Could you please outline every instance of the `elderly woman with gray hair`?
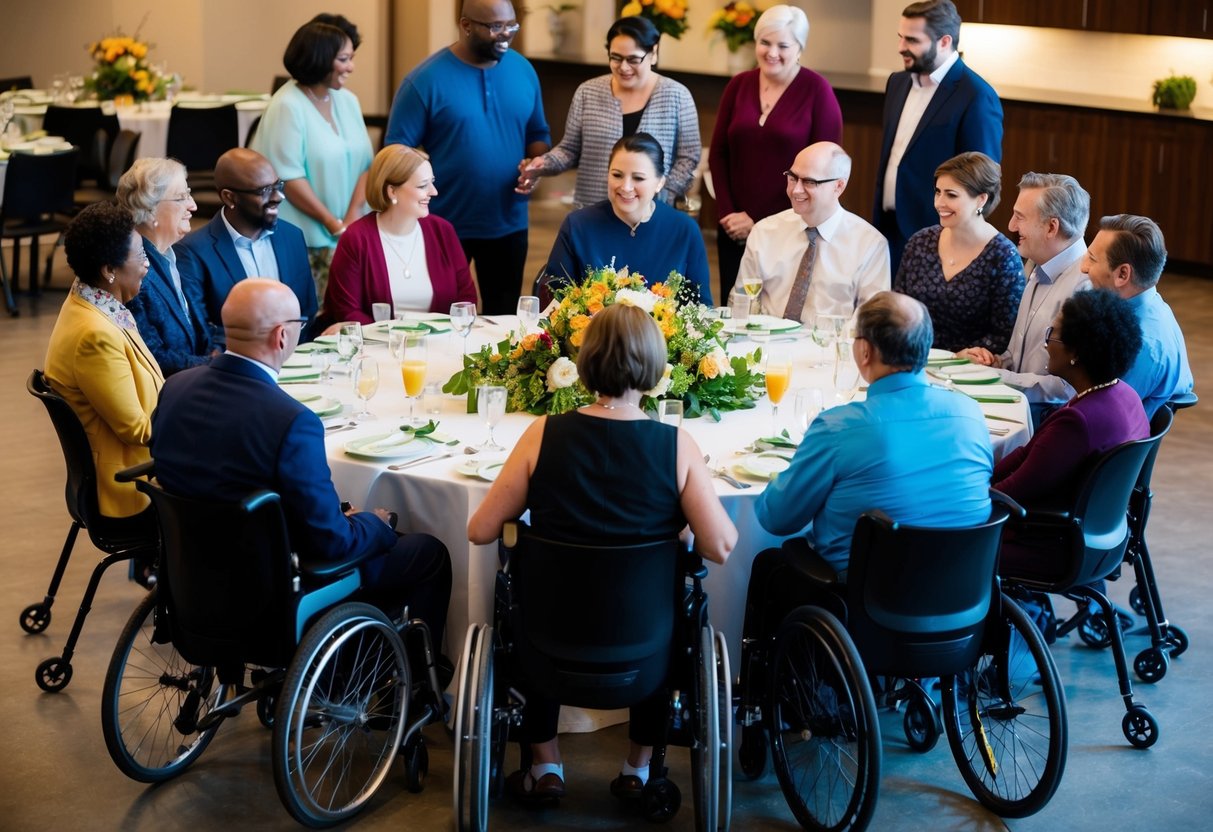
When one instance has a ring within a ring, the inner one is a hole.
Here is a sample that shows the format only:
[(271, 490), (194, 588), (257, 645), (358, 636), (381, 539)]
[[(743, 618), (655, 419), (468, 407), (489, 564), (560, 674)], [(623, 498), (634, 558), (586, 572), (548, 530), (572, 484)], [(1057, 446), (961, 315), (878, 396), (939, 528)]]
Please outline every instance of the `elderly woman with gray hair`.
[(120, 179), (117, 192), (118, 202), (132, 214), (149, 260), (149, 270), (138, 295), (127, 304), (141, 335), (166, 376), (209, 361), (213, 350), (200, 286), (183, 280), (178, 270), (173, 246), (190, 231), (190, 218), (197, 209), (188, 186), (185, 166), (174, 159), (146, 158), (137, 160)]

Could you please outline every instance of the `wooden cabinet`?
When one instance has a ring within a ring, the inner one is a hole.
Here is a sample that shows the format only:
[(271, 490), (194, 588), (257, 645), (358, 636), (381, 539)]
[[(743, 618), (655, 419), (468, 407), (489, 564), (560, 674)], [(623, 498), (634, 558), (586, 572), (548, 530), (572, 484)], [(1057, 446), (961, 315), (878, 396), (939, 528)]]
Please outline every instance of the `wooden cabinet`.
[[(1184, 5), (1173, 0), (967, 0), (956, 3), (963, 21), (979, 23), (1145, 34), (1151, 32), (1152, 11), (1161, 4), (1167, 6)], [(1213, 0), (1186, 0), (1189, 5), (1202, 5)], [(1173, 16), (1169, 9), (1161, 14), (1165, 17)]]
[(1148, 33), (1156, 35), (1207, 38), (1213, 38), (1213, 0), (1154, 0), (1151, 4), (1148, 23)]

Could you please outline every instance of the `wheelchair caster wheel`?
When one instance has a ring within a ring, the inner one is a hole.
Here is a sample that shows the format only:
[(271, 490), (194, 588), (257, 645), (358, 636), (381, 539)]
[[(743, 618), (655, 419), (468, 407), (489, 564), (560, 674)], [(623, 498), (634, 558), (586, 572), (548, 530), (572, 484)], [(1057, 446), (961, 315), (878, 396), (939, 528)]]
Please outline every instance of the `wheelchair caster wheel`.
[(50, 693), (55, 693), (60, 691), (68, 685), (72, 676), (72, 665), (61, 657), (53, 657), (43, 661), (37, 666), (35, 680), (38, 686), (44, 691)]
[(1167, 671), (1169, 662), (1167, 654), (1164, 650), (1155, 647), (1151, 647), (1144, 650), (1137, 655), (1134, 662), (1134, 671), (1143, 682), (1152, 684), (1157, 682), (1163, 678)]
[(1122, 721), (1122, 729), (1127, 739), (1134, 747), (1143, 749), (1148, 748), (1155, 744), (1158, 738), (1159, 728), (1157, 720), (1143, 705), (1135, 704), (1125, 715)]
[(277, 697), (272, 694), (267, 694), (256, 701), (256, 714), (261, 724), (268, 729), (272, 729), (274, 725)]
[(1146, 606), (1139, 587), (1135, 586), (1129, 592), (1128, 600), (1130, 608), (1137, 614), (1142, 616), (1146, 616)]
[(914, 697), (907, 701), (903, 724), (906, 739), (911, 749), (920, 753), (926, 753), (933, 749), (939, 740), (941, 732), (940, 722), (935, 708), (933, 704)]
[(43, 632), (48, 626), (51, 620), (51, 609), (46, 603), (36, 603), (27, 607), (21, 612), (20, 625), (26, 633), (33, 634)]
[(1094, 612), (1078, 627), (1078, 632), (1082, 641), (1089, 646), (1099, 649), (1107, 648), (1111, 643), (1107, 622), (1102, 612)]
[(666, 778), (650, 779), (642, 791), (642, 810), (646, 819), (652, 822), (664, 822), (669, 820), (677, 813), (681, 803), (681, 794), (676, 784)]
[(416, 740), (402, 747), (401, 753), (404, 757), (406, 773), (406, 787), (410, 793), (419, 793), (423, 790), (425, 779), (428, 773), (429, 761), (428, 750), (423, 740), (419, 736)]
[(764, 730), (758, 725), (742, 726), (740, 744), (738, 750), (738, 759), (741, 772), (747, 780), (755, 780), (761, 777), (765, 770), (767, 760), (766, 749), (767, 742)]
[(1168, 625), (1166, 635), (1166, 641), (1169, 647), (1169, 652), (1172, 657), (1177, 657), (1183, 654), (1187, 649), (1189, 645), (1189, 638), (1186, 632), (1183, 628), (1176, 625)]

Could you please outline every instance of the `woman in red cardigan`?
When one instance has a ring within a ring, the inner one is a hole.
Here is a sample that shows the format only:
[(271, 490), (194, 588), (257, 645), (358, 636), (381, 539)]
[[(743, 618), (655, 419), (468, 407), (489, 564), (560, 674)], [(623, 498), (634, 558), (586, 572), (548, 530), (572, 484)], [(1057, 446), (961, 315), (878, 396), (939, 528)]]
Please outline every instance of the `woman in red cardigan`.
[(395, 310), (446, 312), (455, 301), (476, 301), (477, 294), (463, 249), (450, 222), (429, 214), (429, 202), (436, 193), (434, 172), (425, 153), (397, 143), (385, 147), (374, 157), (367, 181), (367, 200), (373, 212), (352, 223), (341, 236), (331, 264), (323, 311), (327, 320), (371, 323), (373, 303), (390, 303)]

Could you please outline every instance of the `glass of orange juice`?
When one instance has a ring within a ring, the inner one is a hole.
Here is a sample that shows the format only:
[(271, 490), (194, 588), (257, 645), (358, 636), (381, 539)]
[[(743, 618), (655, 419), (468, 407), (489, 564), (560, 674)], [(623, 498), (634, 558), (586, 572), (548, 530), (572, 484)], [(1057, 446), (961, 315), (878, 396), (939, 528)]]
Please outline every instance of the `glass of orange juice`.
[(375, 360), (362, 355), (355, 360), (353, 367), (353, 379), (354, 389), (357, 397), (362, 403), (361, 409), (354, 414), (354, 419), (359, 422), (372, 420), (376, 418), (369, 410), (369, 400), (377, 392), (379, 385), (379, 373), (378, 366)]
[(410, 405), (409, 422), (416, 427), (423, 423), (416, 413), (418, 400), (424, 389), (428, 363), (427, 359), (428, 351), (425, 335), (409, 334), (404, 338), (400, 354), (401, 356), (400, 367), (405, 393), (409, 397)]
[(764, 366), (764, 372), (766, 389), (773, 406), (772, 411), (773, 434), (778, 434), (778, 407), (790, 385), (792, 374), (792, 367), (791, 362), (786, 355), (782, 355), (774, 351), (768, 351)]

